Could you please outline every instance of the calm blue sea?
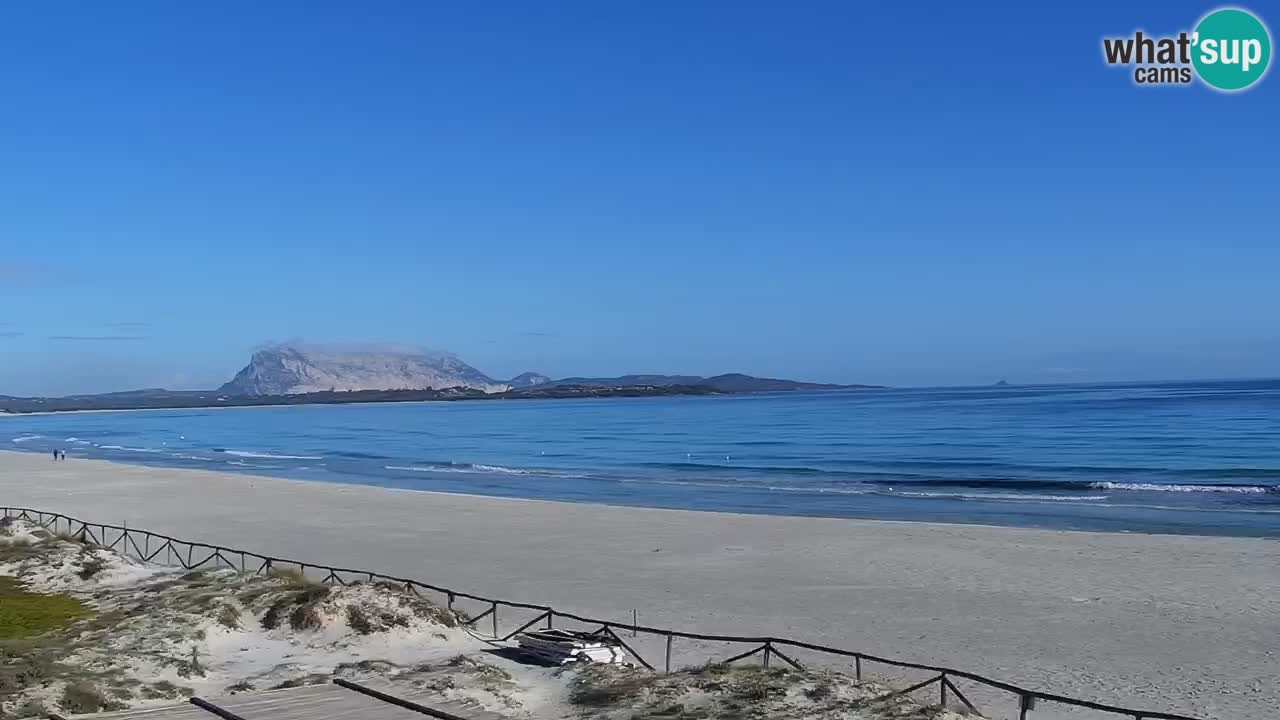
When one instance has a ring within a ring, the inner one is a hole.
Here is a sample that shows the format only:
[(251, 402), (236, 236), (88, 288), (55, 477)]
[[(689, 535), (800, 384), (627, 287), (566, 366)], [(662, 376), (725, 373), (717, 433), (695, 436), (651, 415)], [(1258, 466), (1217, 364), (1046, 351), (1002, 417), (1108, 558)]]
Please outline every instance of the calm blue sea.
[(64, 447), (69, 455), (151, 465), (208, 469), (449, 492), (642, 506), (793, 515), (918, 520), (1121, 531), (1280, 536), (1280, 381), (1220, 382), (888, 390), (714, 397), (474, 402), (98, 413), (0, 418), (0, 440), (10, 448), (38, 452)]

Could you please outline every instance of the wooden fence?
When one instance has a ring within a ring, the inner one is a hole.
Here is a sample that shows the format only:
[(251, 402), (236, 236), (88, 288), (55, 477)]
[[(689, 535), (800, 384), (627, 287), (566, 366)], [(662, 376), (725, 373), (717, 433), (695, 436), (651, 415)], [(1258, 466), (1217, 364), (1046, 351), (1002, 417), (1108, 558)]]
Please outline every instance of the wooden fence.
[[(548, 606), (491, 598), (376, 572), (336, 567), (270, 556), (245, 550), (184, 540), (145, 530), (90, 522), (58, 513), (4, 506), (3, 517), (28, 520), (49, 530), (149, 562), (179, 566), (187, 570), (229, 568), (241, 573), (264, 574), (282, 570), (299, 572), (324, 584), (346, 585), (360, 581), (389, 583), (417, 596), (426, 591), (445, 597), (450, 611), (463, 599), (484, 609), (466, 617), (465, 624), (478, 628), (482, 622), (489, 627), (494, 641), (506, 641), (535, 626), (551, 627), (569, 621), (596, 628), (595, 633), (615, 641), (648, 670), (657, 669), (617, 632), (658, 637), (665, 647), (663, 671), (672, 671), (672, 650), (675, 640), (705, 641), (749, 648), (717, 662), (732, 663), (758, 656), (764, 668), (776, 660), (799, 671), (805, 668), (794, 656), (797, 649), (852, 660), (857, 679), (861, 680), (868, 665), (873, 664), (928, 673), (928, 678), (878, 698), (886, 700), (936, 686), (939, 702), (946, 707), (953, 699), (973, 713), (980, 712), (956, 684), (961, 679), (1014, 696), (1018, 720), (1029, 720), (1028, 713), (1042, 702), (1087, 709), (1134, 720), (1203, 720), (1192, 716), (1123, 707), (1029, 689), (959, 669), (909, 662), (791, 639), (762, 636), (732, 636), (705, 634), (596, 619), (561, 611)], [(500, 626), (500, 608), (523, 612), (516, 628), (504, 633)]]

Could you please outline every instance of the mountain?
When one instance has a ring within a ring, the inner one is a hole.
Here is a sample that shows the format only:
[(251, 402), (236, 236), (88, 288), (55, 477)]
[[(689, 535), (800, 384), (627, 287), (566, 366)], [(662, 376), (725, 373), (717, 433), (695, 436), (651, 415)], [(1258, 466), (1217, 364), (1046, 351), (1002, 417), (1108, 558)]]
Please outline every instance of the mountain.
[(552, 382), (551, 378), (545, 375), (532, 372), (525, 372), (505, 382), (513, 389), (518, 389), (544, 385)]
[(558, 386), (597, 386), (606, 387), (650, 385), (654, 386), (687, 385), (691, 386), (699, 384), (705, 379), (701, 376), (636, 374), (611, 377), (569, 377), (550, 382)]
[(494, 380), (451, 354), (411, 349), (352, 348), (304, 345), (279, 345), (256, 351), (250, 361), (232, 380), (218, 389), (220, 393), (237, 396), (287, 395), (329, 391), (394, 390), (418, 390), (463, 387), (489, 393), (507, 391), (511, 385)]
[(794, 391), (801, 390), (827, 390), (876, 387), (867, 385), (846, 385), (815, 383), (769, 378), (761, 378), (738, 373), (729, 373), (703, 379), (700, 384), (711, 387), (719, 391), (728, 393), (739, 392)]
[(729, 393), (808, 390), (825, 390), (878, 387), (867, 385), (844, 385), (813, 383), (771, 378), (760, 378), (739, 373), (731, 373), (709, 377), (685, 375), (627, 375), (605, 378), (570, 377), (550, 382), (550, 386), (618, 387), (627, 386), (694, 386), (710, 388), (719, 392)]
[(161, 388), (148, 388), (147, 389), (120, 391), (101, 393), (68, 395), (60, 399), (128, 400), (133, 399), (144, 400), (158, 398), (168, 398), (186, 396), (198, 396), (207, 395), (211, 391), (197, 390), (169, 390)]

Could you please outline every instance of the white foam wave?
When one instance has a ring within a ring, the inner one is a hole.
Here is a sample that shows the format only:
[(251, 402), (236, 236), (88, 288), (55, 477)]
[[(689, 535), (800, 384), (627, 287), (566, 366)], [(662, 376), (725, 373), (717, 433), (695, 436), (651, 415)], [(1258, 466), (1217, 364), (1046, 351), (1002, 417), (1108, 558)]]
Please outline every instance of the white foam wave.
[(149, 453), (162, 453), (165, 451), (158, 449), (134, 447), (115, 445), (99, 445), (97, 448), (107, 450), (115, 450), (128, 452)]
[(817, 487), (777, 486), (766, 486), (768, 490), (774, 491), (797, 492), (803, 492), (823, 494), (856, 495), (861, 495), (870, 494), (874, 492), (871, 488), (862, 489)]
[(939, 498), (1004, 501), (1049, 502), (1097, 502), (1109, 499), (1109, 495), (1056, 495), (1025, 493), (969, 493), (890, 491), (869, 487), (855, 488), (845, 488), (797, 486), (759, 485), (748, 483), (720, 483), (649, 479), (619, 479), (624, 483), (705, 487), (734, 490), (738, 489), (809, 494), (858, 495), (877, 495), (890, 497)]
[(44, 436), (38, 435), (26, 435), (11, 439), (14, 444), (19, 444), (36, 440), (40, 439)]
[(1272, 488), (1264, 486), (1234, 485), (1187, 485), (1144, 483), (1128, 483), (1105, 481), (1090, 483), (1090, 487), (1095, 489), (1164, 492), (1181, 492), (1185, 493), (1198, 492), (1260, 494), (1272, 492), (1280, 492), (1280, 487)]
[(705, 482), (678, 480), (665, 480), (650, 478), (603, 478), (625, 484), (660, 485), (667, 485), (687, 487), (703, 487), (727, 490), (755, 490), (816, 494), (863, 495), (873, 493), (871, 489), (840, 488), (793, 486), (761, 485), (748, 483), (734, 482)]
[(1262, 514), (1269, 515), (1280, 515), (1280, 510), (1235, 507), (1227, 508), (1218, 508), (1191, 506), (1171, 506), (1155, 504), (1137, 503), (1114, 503), (1108, 502), (1099, 504), (1100, 506), (1122, 508), (1138, 508), (1146, 510), (1159, 510), (1194, 513)]
[(585, 478), (589, 476), (567, 473), (549, 469), (524, 469), (493, 465), (459, 463), (451, 465), (429, 465), (425, 466), (403, 465), (388, 465), (383, 468), (387, 470), (412, 472), (486, 474), (528, 475), (563, 478)]
[(226, 454), (244, 458), (271, 459), (308, 460), (319, 460), (324, 458), (321, 456), (310, 456), (278, 454), (260, 452), (233, 450), (225, 450), (221, 452)]
[(511, 474), (532, 474), (533, 471), (515, 468), (510, 468), (502, 466), (487, 465), (481, 464), (472, 464), (470, 467), (475, 470), (483, 472), (491, 472)]
[(1051, 495), (1028, 493), (958, 493), (936, 492), (913, 492), (901, 491), (892, 493), (885, 493), (897, 496), (931, 498), (954, 498), (984, 500), (1017, 501), (1081, 502), (1093, 502), (1105, 500), (1110, 496), (1104, 495)]

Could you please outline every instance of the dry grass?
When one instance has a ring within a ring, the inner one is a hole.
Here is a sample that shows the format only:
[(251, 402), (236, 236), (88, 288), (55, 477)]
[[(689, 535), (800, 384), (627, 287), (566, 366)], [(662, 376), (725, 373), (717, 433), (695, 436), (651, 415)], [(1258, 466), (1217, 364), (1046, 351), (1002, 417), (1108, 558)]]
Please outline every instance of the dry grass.
[(312, 685), (324, 684), (330, 682), (332, 678), (330, 674), (316, 673), (299, 676), (283, 681), (270, 689), (283, 689), (301, 687)]
[(40, 644), (28, 641), (2, 641), (0, 645), (0, 702), (30, 686), (44, 684), (60, 676), (65, 669), (55, 659), (55, 655), (49, 652)]
[(787, 718), (791, 720), (848, 720), (854, 718), (874, 718), (900, 720), (957, 720), (960, 716), (953, 707), (923, 706), (908, 697), (883, 698), (892, 689), (875, 681), (860, 682), (844, 674), (818, 670), (811, 671), (744, 665), (711, 664), (666, 674), (610, 665), (587, 665), (573, 670), (569, 699), (578, 709), (578, 716), (586, 720), (743, 720), (747, 718)]
[(287, 584), (270, 588), (267, 593), (284, 591), (264, 613), (261, 623), (263, 629), (270, 630), (276, 628), (287, 618), (291, 627), (295, 630), (319, 627), (321, 623), (320, 616), (315, 606), (326, 598), (331, 590), (327, 587), (313, 584), (308, 584), (300, 588)]
[(346, 608), (346, 618), (349, 626), (358, 633), (366, 635), (399, 627), (408, 627), (409, 621), (407, 617), (385, 609), (364, 605), (351, 604)]
[(10, 711), (13, 718), (20, 720), (26, 718), (42, 718), (48, 715), (49, 711), (44, 702), (38, 699), (28, 699)]
[(68, 714), (84, 714), (123, 709), (124, 705), (116, 700), (110, 698), (96, 685), (86, 680), (69, 684), (64, 688), (60, 701), (61, 709)]
[(229, 629), (239, 629), (241, 613), (239, 609), (232, 605), (223, 603), (219, 608), (217, 614), (217, 620), (219, 624)]
[(80, 569), (77, 574), (81, 580), (89, 580), (103, 571), (106, 567), (106, 563), (100, 558), (95, 555), (89, 550), (84, 550), (80, 556), (78, 562)]

